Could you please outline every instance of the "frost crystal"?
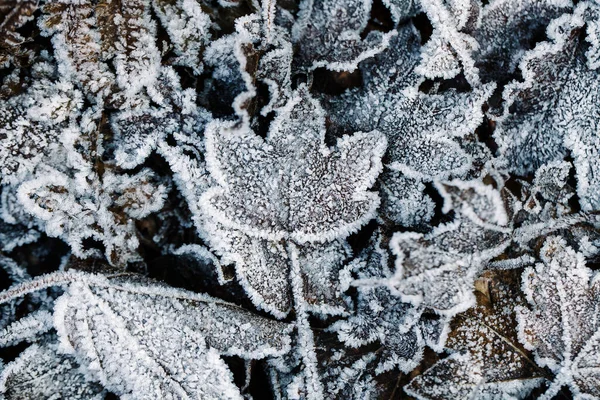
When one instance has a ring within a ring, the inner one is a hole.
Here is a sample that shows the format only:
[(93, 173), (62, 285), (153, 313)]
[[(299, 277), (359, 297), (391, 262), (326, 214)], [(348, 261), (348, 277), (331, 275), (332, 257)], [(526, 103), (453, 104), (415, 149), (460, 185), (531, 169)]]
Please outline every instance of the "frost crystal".
[(598, 278), (585, 265), (584, 258), (570, 247), (559, 237), (548, 238), (541, 250), (541, 258), (543, 262), (525, 270), (523, 274), (523, 288), (531, 308), (520, 308), (518, 313), (519, 323), (519, 338), (526, 347), (534, 352), (538, 364), (543, 367), (548, 367), (557, 374), (544, 396), (549, 399), (558, 392), (563, 385), (570, 386), (578, 399), (600, 397), (600, 392), (597, 383), (599, 373), (597, 363), (599, 331), (600, 326), (596, 317), (598, 310)]

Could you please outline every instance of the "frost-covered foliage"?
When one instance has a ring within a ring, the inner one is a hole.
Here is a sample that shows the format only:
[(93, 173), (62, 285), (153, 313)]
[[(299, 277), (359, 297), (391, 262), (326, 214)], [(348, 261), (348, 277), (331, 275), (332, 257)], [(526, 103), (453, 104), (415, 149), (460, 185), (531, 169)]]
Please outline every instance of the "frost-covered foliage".
[(0, 0), (0, 291), (0, 399), (341, 399), (600, 399), (600, 298), (597, 272), (600, 253), (599, 103), (600, 5), (590, 0), (89, 0)]

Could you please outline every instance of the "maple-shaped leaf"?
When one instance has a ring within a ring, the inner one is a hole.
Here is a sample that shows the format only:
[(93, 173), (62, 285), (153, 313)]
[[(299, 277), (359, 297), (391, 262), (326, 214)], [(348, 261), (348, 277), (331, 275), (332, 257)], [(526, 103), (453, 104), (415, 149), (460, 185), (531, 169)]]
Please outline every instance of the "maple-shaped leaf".
[(548, 390), (544, 393), (544, 398), (551, 398), (564, 386), (568, 386), (576, 399), (585, 399), (600, 398), (598, 352), (600, 348), (600, 322), (597, 316), (600, 308), (598, 275), (586, 267), (584, 257), (568, 246), (565, 240), (559, 237), (549, 237), (540, 251), (541, 262), (523, 272), (523, 287), (529, 306), (518, 309), (519, 331), (519, 338), (526, 348), (534, 352), (538, 365), (550, 368), (556, 375)]
[(523, 398), (543, 381), (538, 368), (518, 342), (516, 332), (517, 323), (514, 308), (525, 303), (518, 290), (519, 286), (513, 271), (509, 272), (487, 272), (480, 277), (475, 284), (477, 301), (477, 305), (469, 310), (455, 316), (445, 346), (452, 354), (448, 357), (439, 361), (419, 376), (414, 379), (404, 388), (407, 393), (419, 399), (490, 398)]
[(206, 130), (206, 158), (209, 171), (219, 185), (205, 194), (201, 200), (205, 211), (226, 228), (239, 230), (250, 236), (277, 241), (281, 239), (293, 240), (299, 243), (329, 241), (347, 236), (372, 218), (379, 202), (377, 194), (367, 190), (374, 182), (381, 169), (381, 160), (386, 144), (385, 137), (376, 132), (355, 134), (338, 140), (336, 148), (330, 149), (324, 144), (325, 130), (325, 114), (303, 85), (272, 122), (267, 138), (263, 139), (244, 125), (219, 121), (209, 124)]
[(301, 2), (298, 16), (292, 31), (293, 42), (297, 48), (296, 61), (300, 68), (311, 69), (322, 67), (335, 71), (355, 71), (359, 62), (373, 56), (387, 48), (390, 38), (394, 35), (394, 31), (386, 33), (375, 31), (368, 32), (363, 39), (362, 34), (369, 21), (372, 2), (360, 0), (341, 1), (337, 0), (305, 0)]
[(86, 369), (86, 379), (100, 382), (105, 388), (125, 398), (140, 399), (156, 396), (164, 397), (242, 398), (233, 382), (231, 373), (219, 355), (235, 355), (250, 359), (282, 355), (290, 349), (289, 329), (286, 324), (259, 317), (231, 304), (206, 296), (168, 287), (127, 275), (108, 277), (97, 275), (70, 272), (44, 276), (9, 289), (0, 296), (5, 300), (50, 286), (66, 285), (66, 292), (57, 299), (54, 308), (54, 325), (60, 341), (59, 352), (73, 356)]
[(79, 365), (74, 357), (58, 353), (57, 343), (50, 342), (39, 344), (33, 344), (24, 351), (13, 361), (0, 370), (0, 391), (5, 399), (10, 400), (42, 399), (59, 398), (78, 400), (100, 400), (104, 398), (105, 394), (101, 386), (97, 383), (86, 381), (85, 370), (79, 370)]
[(565, 15), (553, 21), (548, 28), (549, 42), (540, 43), (525, 55), (520, 65), (525, 80), (508, 85), (503, 96), (506, 101), (504, 116), (499, 122), (495, 135), (500, 145), (500, 152), (508, 160), (510, 171), (523, 175), (533, 171), (544, 163), (562, 160), (569, 149), (573, 155), (578, 183), (577, 189), (581, 206), (585, 211), (596, 210), (600, 201), (597, 197), (597, 177), (595, 161), (597, 144), (595, 121), (598, 88), (597, 71), (590, 66), (590, 61), (585, 50), (587, 46), (580, 40), (579, 33), (584, 29), (586, 21), (593, 24), (598, 18), (592, 3), (581, 3), (573, 14)]

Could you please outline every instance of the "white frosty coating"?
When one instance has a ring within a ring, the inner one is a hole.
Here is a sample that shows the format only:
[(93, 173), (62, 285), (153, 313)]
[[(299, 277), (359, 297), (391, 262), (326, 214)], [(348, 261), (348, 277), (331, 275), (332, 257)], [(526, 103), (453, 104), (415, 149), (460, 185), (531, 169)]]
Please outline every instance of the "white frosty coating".
[[(94, 181), (73, 179), (56, 170), (49, 170), (47, 174), (26, 182), (20, 186), (18, 193), (19, 200), (28, 212), (40, 219), (42, 225), (49, 236), (65, 238), (75, 255), (84, 258), (94, 253), (94, 250), (84, 250), (82, 241), (90, 237), (104, 243), (108, 260), (116, 265), (123, 266), (128, 260), (136, 258), (138, 242), (132, 218), (141, 218), (161, 208), (167, 192), (167, 186), (156, 183), (150, 170), (143, 170), (133, 176), (117, 175), (106, 172), (101, 183), (96, 176)], [(124, 221), (111, 211), (113, 205), (120, 205), (129, 217)]]
[(445, 200), (444, 211), (452, 209), (459, 214), (454, 222), (437, 226), (428, 234), (407, 233), (395, 233), (390, 242), (390, 247), (396, 256), (396, 272), (391, 282), (399, 291), (403, 299), (417, 305), (421, 304), (432, 308), (442, 315), (451, 316), (472, 306), (474, 302), (472, 291), (474, 279), (482, 271), (489, 260), (502, 253), (512, 240), (512, 228), (505, 226), (509, 223), (504, 204), (497, 190), (476, 180), (465, 182), (459, 181), (438, 183), (437, 187)]
[(389, 288), (382, 286), (359, 285), (359, 281), (380, 280), (389, 279), (390, 275), (387, 265), (387, 253), (381, 248), (380, 237), (372, 241), (371, 248), (363, 254), (355, 266), (359, 279), (356, 283), (358, 292), (356, 312), (347, 319), (337, 322), (329, 328), (337, 333), (339, 340), (349, 347), (356, 348), (378, 341), (382, 346), (378, 355), (379, 362), (375, 370), (377, 374), (389, 371), (396, 367), (407, 373), (417, 366), (422, 357), (424, 343), (420, 327), (417, 323), (421, 314), (420, 310), (407, 303), (403, 303), (399, 297), (392, 294)]
[(311, 70), (322, 67), (335, 71), (354, 71), (361, 61), (370, 58), (384, 50), (388, 45), (391, 37), (395, 35), (394, 31), (384, 33), (376, 31), (369, 32), (365, 38), (360, 37), (367, 25), (372, 4), (372, 0), (302, 0), (297, 19), (292, 30), (292, 37), (294, 44), (298, 48), (296, 61), (300, 66)]
[(345, 237), (357, 229), (373, 217), (379, 202), (376, 194), (367, 190), (373, 184), (381, 169), (381, 160), (386, 144), (385, 137), (376, 132), (355, 134), (338, 140), (336, 148), (331, 150), (324, 145), (324, 114), (318, 103), (310, 97), (306, 88), (302, 86), (293, 98), (278, 114), (272, 123), (266, 141), (254, 134), (245, 124), (239, 127), (234, 124), (218, 121), (209, 124), (206, 131), (206, 158), (209, 171), (220, 186), (209, 190), (201, 200), (202, 207), (217, 221), (226, 227), (242, 231), (250, 236), (277, 241), (284, 238), (300, 242), (322, 242)]
[(526, 269), (523, 274), (523, 290), (531, 307), (518, 309), (519, 329), (519, 339), (528, 349), (534, 351), (538, 365), (550, 368), (556, 376), (543, 398), (550, 399), (565, 385), (571, 389), (575, 399), (591, 399), (600, 397), (598, 354), (600, 350), (600, 282), (598, 275), (586, 267), (584, 257), (568, 246), (564, 240), (559, 237), (549, 237), (540, 251), (540, 257), (543, 262)]
[(105, 395), (104, 390), (96, 383), (86, 381), (85, 372), (78, 370), (78, 364), (74, 358), (59, 353), (56, 344), (51, 342), (43, 344), (33, 344), (24, 351), (13, 361), (4, 367), (0, 372), (0, 392), (6, 400), (31, 399), (43, 399), (58, 398), (78, 400), (102, 400)]
[(162, 24), (166, 29), (173, 44), (175, 52), (178, 56), (175, 62), (177, 65), (186, 66), (192, 68), (196, 74), (202, 73), (203, 67), (201, 60), (202, 49), (210, 42), (210, 34), (209, 30), (211, 22), (210, 17), (202, 11), (200, 3), (194, 0), (178, 0), (174, 2), (162, 0), (153, 0), (152, 4), (155, 11), (160, 19)]
[[(160, 398), (186, 398), (199, 396), (212, 399), (241, 398), (230, 373), (218, 354), (233, 355), (255, 359), (284, 354), (290, 349), (289, 327), (285, 324), (258, 317), (236, 306), (210, 297), (129, 278), (106, 278), (101, 276), (78, 273), (40, 280), (34, 289), (44, 287), (45, 281), (49, 284), (68, 284), (67, 292), (56, 301), (53, 321), (61, 343), (61, 351), (73, 354), (88, 371), (90, 378), (101, 382), (109, 390), (129, 399)], [(11, 296), (22, 294), (28, 288), (13, 288)]]
[(42, 334), (53, 328), (53, 323), (52, 314), (45, 310), (38, 310), (9, 325), (0, 332), (0, 347), (12, 346), (26, 340), (29, 341), (33, 341)]

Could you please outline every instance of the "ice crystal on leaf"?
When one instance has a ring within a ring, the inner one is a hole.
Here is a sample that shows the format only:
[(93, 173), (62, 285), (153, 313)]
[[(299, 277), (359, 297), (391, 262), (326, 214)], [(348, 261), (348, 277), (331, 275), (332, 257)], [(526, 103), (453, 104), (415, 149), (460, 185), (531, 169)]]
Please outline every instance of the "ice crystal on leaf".
[(408, 372), (418, 365), (421, 358), (424, 345), (424, 341), (419, 322), (421, 311), (410, 304), (402, 302), (400, 297), (394, 295), (388, 287), (378, 286), (384, 279), (389, 279), (391, 274), (388, 270), (387, 263), (387, 253), (381, 247), (380, 239), (373, 243), (373, 249), (367, 252), (355, 267), (358, 276), (357, 285), (358, 296), (355, 314), (346, 320), (337, 322), (331, 329), (337, 332), (339, 339), (348, 346), (354, 348), (366, 345), (378, 341), (382, 347), (381, 353), (377, 356), (379, 363), (375, 371), (379, 373), (387, 371), (397, 366), (404, 372)]
[[(289, 328), (284, 324), (253, 315), (234, 305), (206, 296), (167, 287), (129, 276), (108, 277), (78, 273), (68, 273), (54, 276), (46, 276), (13, 288), (4, 293), (4, 300), (52, 285), (67, 285), (66, 292), (56, 300), (54, 308), (54, 325), (60, 342), (57, 354), (45, 350), (46, 357), (53, 359), (43, 363), (46, 369), (51, 362), (61, 366), (57, 372), (61, 379), (79, 380), (68, 384), (67, 390), (73, 390), (72, 385), (77, 385), (79, 391), (85, 391), (90, 382), (98, 381), (107, 389), (125, 398), (138, 399), (151, 397), (172, 398), (184, 397), (223, 398), (242, 398), (232, 380), (232, 376), (219, 354), (240, 356), (254, 359), (280, 355), (289, 350)], [(5, 380), (27, 381), (19, 375), (26, 374), (31, 365), (18, 360), (7, 367)], [(76, 365), (69, 364), (69, 356), (74, 357), (85, 369), (85, 380), (77, 375)], [(43, 386), (30, 389), (36, 392), (53, 389)], [(15, 383), (9, 388), (5, 385), (4, 390), (14, 390)], [(48, 375), (41, 369), (40, 378)], [(34, 345), (31, 352), (42, 349)], [(54, 385), (51, 380), (47, 385)]]
[(567, 14), (553, 21), (548, 28), (548, 35), (551, 41), (542, 43), (526, 54), (520, 65), (525, 81), (513, 83), (507, 87), (503, 96), (506, 101), (505, 112), (496, 134), (503, 154), (510, 164), (510, 169), (519, 174), (528, 174), (546, 162), (562, 160), (568, 150), (572, 153), (577, 174), (577, 190), (582, 208), (587, 211), (593, 211), (598, 207), (596, 172), (596, 163), (592, 161), (596, 155), (597, 140), (596, 136), (597, 72), (584, 43), (578, 35), (586, 26), (593, 27), (599, 17), (594, 4), (584, 2), (579, 5), (573, 14)]
[(556, 375), (543, 398), (551, 398), (564, 386), (569, 386), (577, 399), (598, 398), (600, 393), (597, 383), (599, 374), (597, 358), (599, 344), (598, 299), (598, 276), (585, 266), (585, 257), (568, 246), (565, 240), (559, 237), (549, 237), (540, 251), (541, 262), (523, 272), (523, 289), (530, 307), (521, 307), (518, 312), (519, 326), (519, 337), (525, 347), (534, 352), (538, 365), (550, 368)]
[(303, 0), (300, 5), (299, 13), (292, 32), (294, 44), (298, 47), (296, 61), (302, 68), (313, 69), (321, 67), (336, 71), (355, 71), (359, 62), (373, 56), (386, 48), (393, 32), (384, 33), (376, 31), (367, 32), (365, 39), (361, 36), (367, 26), (372, 4), (372, 0), (351, 0), (347, 1), (315, 0)]
[(392, 281), (397, 281), (397, 287), (406, 301), (432, 308), (443, 315), (453, 315), (472, 306), (475, 300), (472, 291), (473, 283), (476, 277), (484, 268), (487, 261), (502, 253), (511, 241), (511, 231), (508, 226), (509, 220), (504, 202), (499, 192), (491, 186), (477, 181), (466, 182), (454, 181), (437, 185), (445, 198), (445, 211), (453, 209), (459, 216), (455, 221), (435, 227), (430, 233), (420, 234), (409, 232), (395, 234), (390, 243), (392, 250), (397, 255), (395, 276)]
[(17, 359), (4, 367), (0, 373), (0, 392), (9, 400), (58, 397), (76, 400), (98, 400), (103, 399), (105, 394), (100, 385), (94, 382), (87, 382), (83, 371), (79, 371), (79, 366), (74, 358), (58, 352), (57, 343), (51, 343), (33, 344), (20, 354)]
[(491, 398), (523, 398), (533, 389), (542, 383), (538, 369), (518, 342), (515, 329), (517, 324), (514, 310), (517, 305), (524, 304), (524, 300), (518, 292), (513, 273), (487, 272), (475, 283), (477, 304), (474, 308), (458, 315), (454, 318), (452, 331), (449, 335), (445, 346), (452, 353), (449, 357), (439, 361), (424, 373), (413, 380), (404, 390), (418, 399)]

